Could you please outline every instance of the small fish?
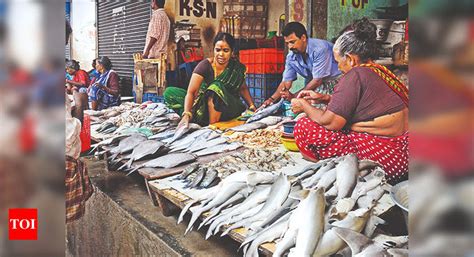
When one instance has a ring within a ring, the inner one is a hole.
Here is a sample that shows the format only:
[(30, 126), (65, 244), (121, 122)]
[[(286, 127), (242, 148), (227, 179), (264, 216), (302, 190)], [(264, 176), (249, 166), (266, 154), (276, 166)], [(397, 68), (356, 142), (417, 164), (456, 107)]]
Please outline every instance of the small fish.
[(175, 134), (175, 130), (174, 129), (172, 130), (166, 130), (162, 132), (156, 134), (148, 138), (151, 139), (163, 140), (169, 138), (170, 138)]
[(207, 168), (203, 168), (205, 167), (198, 169), (198, 171), (196, 173), (196, 177), (189, 183), (188, 183), (187, 187), (194, 188), (198, 186), (204, 178), (207, 172)]
[(218, 173), (215, 169), (211, 169), (206, 172), (205, 176), (201, 182), (199, 186), (201, 187), (199, 188), (208, 188), (210, 185), (215, 179), (218, 175)]
[(186, 179), (190, 174), (194, 172), (198, 169), (200, 165), (199, 163), (189, 165), (187, 168), (186, 167), (183, 171), (179, 176), (179, 179)]

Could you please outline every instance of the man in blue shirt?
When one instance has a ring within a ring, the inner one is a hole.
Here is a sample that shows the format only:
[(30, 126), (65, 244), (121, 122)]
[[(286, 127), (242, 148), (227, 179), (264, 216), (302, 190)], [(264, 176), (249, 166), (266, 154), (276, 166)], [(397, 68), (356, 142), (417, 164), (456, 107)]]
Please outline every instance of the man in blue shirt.
[(337, 63), (334, 58), (332, 49), (334, 44), (325, 40), (312, 38), (308, 38), (305, 27), (301, 23), (295, 22), (290, 22), (285, 27), (283, 31), (284, 39), (290, 50), (286, 58), (285, 70), (284, 71), (282, 81), (272, 96), (264, 102), (262, 106), (267, 106), (278, 100), (282, 97), (289, 100), (294, 97), (289, 91), (294, 80), (296, 80), (298, 74), (305, 78), (305, 90), (313, 90), (319, 93), (332, 94), (336, 79), (340, 76), (341, 72), (339, 71)]

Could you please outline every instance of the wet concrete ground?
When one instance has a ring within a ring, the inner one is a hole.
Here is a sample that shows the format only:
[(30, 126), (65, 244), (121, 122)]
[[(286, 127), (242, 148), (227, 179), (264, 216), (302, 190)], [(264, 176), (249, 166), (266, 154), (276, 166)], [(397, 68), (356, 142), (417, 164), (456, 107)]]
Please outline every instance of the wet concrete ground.
[(72, 223), (67, 226), (66, 256), (129, 256), (133, 255), (148, 256), (238, 256), (242, 254), (237, 252), (238, 243), (227, 237), (213, 237), (208, 240), (204, 240), (205, 228), (197, 232), (193, 231), (184, 236), (184, 232), (190, 217), (188, 216), (182, 224), (176, 224), (177, 216), (165, 217), (159, 211), (158, 207), (154, 206), (146, 191), (143, 178), (137, 173), (127, 178), (123, 172), (107, 171), (105, 162), (90, 158), (84, 159), (88, 167), (90, 177), (95, 187), (96, 191), (86, 204), (86, 215), (82, 219)]

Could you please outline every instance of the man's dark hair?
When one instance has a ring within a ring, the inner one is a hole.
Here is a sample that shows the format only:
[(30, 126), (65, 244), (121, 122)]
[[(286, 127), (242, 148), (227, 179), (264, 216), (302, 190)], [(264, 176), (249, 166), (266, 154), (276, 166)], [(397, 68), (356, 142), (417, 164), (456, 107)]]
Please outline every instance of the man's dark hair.
[(292, 34), (293, 32), (299, 38), (301, 38), (303, 34), (304, 35), (307, 37), (308, 37), (307, 32), (305, 28), (301, 23), (297, 22), (291, 22), (287, 24), (286, 24), (283, 30), (282, 34), (286, 37)]
[(151, 0), (156, 2), (155, 3), (158, 7), (159, 8), (164, 8), (165, 2), (165, 0)]

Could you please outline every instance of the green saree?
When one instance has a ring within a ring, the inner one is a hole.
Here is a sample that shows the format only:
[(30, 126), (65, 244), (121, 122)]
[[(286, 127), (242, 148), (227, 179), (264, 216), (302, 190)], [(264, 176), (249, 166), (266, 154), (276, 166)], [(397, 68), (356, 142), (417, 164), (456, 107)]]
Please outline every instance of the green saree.
[[(208, 85), (204, 81), (201, 85), (198, 93), (198, 97), (195, 99), (192, 110), (193, 116), (192, 122), (194, 122), (204, 126), (209, 124), (209, 114), (207, 100), (210, 97), (217, 97), (223, 103), (225, 111), (222, 111), (221, 121), (230, 120), (239, 116), (246, 109), (240, 98), (240, 86), (244, 83), (246, 67), (238, 61), (231, 59), (225, 70)], [(179, 88), (170, 87), (165, 90), (164, 95), (165, 103), (180, 114), (183, 112), (184, 106), (184, 101), (186, 94), (186, 90)]]

